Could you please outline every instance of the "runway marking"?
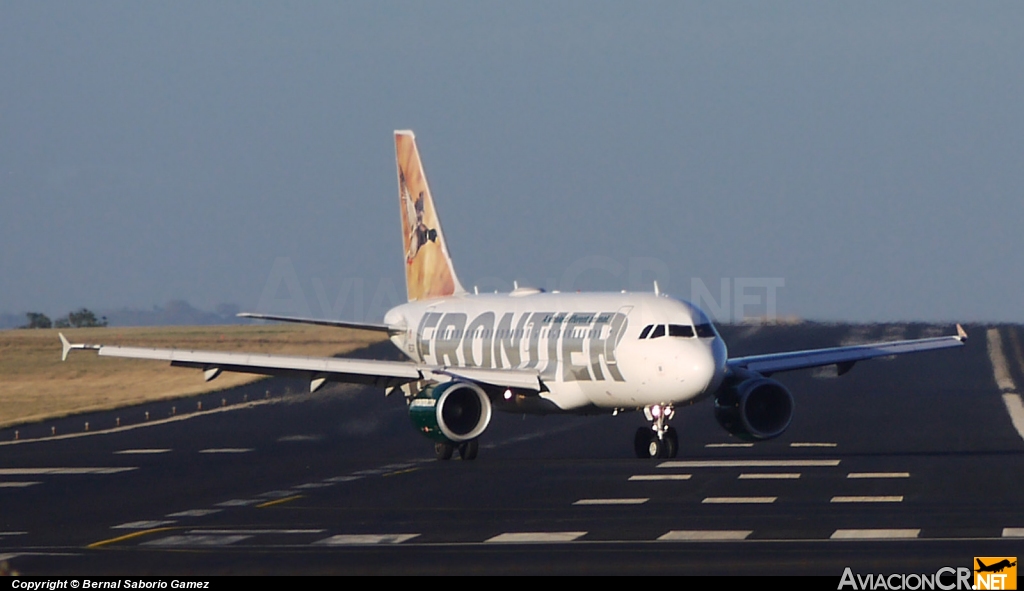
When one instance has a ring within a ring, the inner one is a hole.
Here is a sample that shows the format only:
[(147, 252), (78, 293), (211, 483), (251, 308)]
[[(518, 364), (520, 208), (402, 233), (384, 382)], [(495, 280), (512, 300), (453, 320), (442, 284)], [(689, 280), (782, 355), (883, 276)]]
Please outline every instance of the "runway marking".
[(573, 503), (574, 506), (578, 506), (609, 505), (637, 505), (646, 503), (650, 498), (593, 498), (591, 499), (580, 499)]
[(348, 482), (358, 480), (363, 478), (363, 476), (340, 476), (329, 478), (324, 480), (324, 482), (335, 483)]
[(0, 531), (0, 537), (5, 536), (25, 535), (29, 532), (19, 531), (11, 531), (3, 532), (5, 531)]
[(314, 483), (307, 483), (299, 485), (294, 486), (293, 489), (302, 490), (314, 489), (330, 487), (334, 485), (334, 483), (320, 482), (316, 482)]
[(659, 464), (657, 468), (731, 468), (736, 467), (753, 468), (776, 467), (832, 467), (840, 465), (840, 460), (836, 459), (818, 460), (805, 459), (807, 460), (713, 460), (687, 461), (669, 461)]
[(185, 533), (191, 534), (226, 535), (261, 535), (259, 534), (286, 535), (317, 534), (326, 532), (326, 529), (204, 529), (202, 530), (191, 530)]
[(210, 454), (228, 454), (247, 453), (255, 450), (252, 448), (210, 448), (208, 449), (204, 449), (199, 451), (199, 453)]
[(177, 522), (173, 520), (144, 520), (140, 521), (129, 522), (114, 526), (110, 529), (133, 529), (140, 530), (156, 528), (175, 523)]
[(994, 378), (998, 387), (1003, 392), (1002, 397), (1013, 426), (1020, 436), (1024, 439), (1024, 403), (1022, 403), (1021, 397), (1016, 391), (1016, 386), (1009, 371), (1008, 364), (1004, 351), (1000, 333), (995, 327), (987, 330), (987, 338), (989, 354), (993, 367)]
[(743, 540), (753, 533), (751, 530), (672, 530), (663, 535), (658, 538), (659, 541), (718, 541)]
[(215, 506), (228, 508), (229, 507), (241, 507), (253, 505), (262, 501), (259, 499), (234, 499), (215, 504)]
[(753, 447), (754, 443), (708, 443), (710, 444), (705, 444), (704, 448), (749, 448)]
[(793, 442), (788, 445), (793, 448), (832, 448), (837, 447), (837, 443), (829, 442)]
[(278, 499), (266, 502), (256, 505), (256, 508), (265, 508), (282, 504), (298, 499), (303, 497), (303, 495), (294, 495), (294, 496)]
[(115, 455), (142, 454), (158, 454), (167, 453), (173, 451), (170, 449), (161, 449), (156, 448), (152, 449), (127, 449), (114, 452)]
[(873, 539), (910, 539), (917, 538), (920, 533), (920, 529), (836, 529), (829, 538), (834, 540), (845, 539), (854, 539), (858, 540)]
[(1002, 529), (1002, 537), (1007, 538), (1013, 538), (1024, 537), (1024, 527), (1008, 527)]
[(792, 479), (797, 479), (801, 478), (801, 473), (741, 473), (737, 479), (757, 480)]
[(518, 532), (504, 533), (485, 540), (485, 543), (561, 543), (572, 542), (587, 534), (587, 532), (579, 531), (570, 531), (566, 532)]
[(273, 499), (277, 499), (292, 496), (295, 494), (293, 490), (274, 490), (256, 495), (261, 498)]
[(830, 503), (862, 503), (893, 502), (902, 502), (904, 498), (901, 494), (898, 496), (833, 496)]
[(317, 545), (343, 546), (354, 545), (398, 544), (399, 544), (419, 536), (422, 534), (345, 534), (333, 536), (313, 543)]
[(56, 467), (52, 468), (8, 468), (0, 469), (0, 476), (23, 475), (75, 475), (98, 474), (114, 474), (139, 469), (136, 467)]
[(777, 499), (777, 497), (707, 497), (701, 502), (704, 504), (769, 504), (774, 503)]
[(41, 481), (12, 481), (10, 482), (0, 482), (0, 488), (23, 488), (37, 484), (41, 484)]
[(155, 533), (173, 530), (178, 528), (172, 527), (162, 527), (139, 531), (124, 535), (95, 542), (86, 546), (88, 548), (92, 549), (102, 547), (107, 545), (129, 540)]
[(202, 517), (208, 515), (217, 513), (223, 511), (220, 509), (195, 509), (193, 510), (188, 510), (167, 514), (166, 517)]
[(1010, 416), (1012, 424), (1019, 434), (1024, 438), (1024, 404), (1019, 394), (1013, 393), (1004, 393), (1003, 396), (1004, 403)]
[(875, 479), (898, 478), (910, 478), (910, 472), (852, 472), (847, 475), (847, 479)]
[(172, 546), (176, 547), (201, 546), (223, 546), (232, 544), (253, 537), (246, 535), (173, 535), (140, 544), (147, 546)]
[(251, 408), (268, 404), (274, 404), (282, 402), (283, 398), (270, 398), (222, 407), (218, 407), (213, 409), (178, 415), (166, 418), (106, 429), (100, 429), (92, 431), (74, 433), (38, 438), (22, 439), (7, 441), (0, 441), (0, 446), (13, 445), (42, 441), (51, 441), (62, 440), (106, 434), (124, 432), (142, 428), (153, 427), (174, 422), (182, 421), (207, 415)]
[(634, 475), (629, 478), (629, 481), (674, 481), (679, 480), (679, 481), (691, 479), (692, 475), (690, 474), (645, 474), (641, 475)]
[(405, 474), (417, 471), (421, 469), (420, 467), (414, 467), (387, 473), (382, 475), (382, 477), (387, 477)]

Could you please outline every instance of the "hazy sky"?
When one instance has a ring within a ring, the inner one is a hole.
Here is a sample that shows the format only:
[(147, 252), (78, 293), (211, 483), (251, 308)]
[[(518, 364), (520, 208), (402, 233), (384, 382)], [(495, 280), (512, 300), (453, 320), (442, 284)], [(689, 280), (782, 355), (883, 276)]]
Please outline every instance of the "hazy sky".
[(246, 309), (375, 320), (405, 293), (392, 129), (414, 129), (461, 283), (508, 290), (512, 280), (552, 288), (593, 290), (646, 289), (659, 277), (662, 290), (687, 299), (702, 285), (719, 306), (743, 281), (777, 285), (777, 313), (825, 320), (1024, 320), (1024, 3), (1016, 2), (276, 2), (5, 2), (0, 9), (0, 312), (62, 314), (76, 306), (145, 308), (179, 298), (206, 309), (231, 301)]

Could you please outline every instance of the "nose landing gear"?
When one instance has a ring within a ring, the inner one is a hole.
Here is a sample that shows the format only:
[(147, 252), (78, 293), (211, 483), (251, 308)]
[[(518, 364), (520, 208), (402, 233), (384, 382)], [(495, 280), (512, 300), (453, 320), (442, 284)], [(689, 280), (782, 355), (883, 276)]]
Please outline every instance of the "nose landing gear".
[(653, 405), (644, 408), (645, 417), (654, 424), (650, 427), (641, 427), (637, 429), (634, 440), (634, 447), (637, 457), (649, 459), (660, 458), (675, 458), (678, 451), (678, 438), (676, 430), (666, 423), (675, 415), (672, 406)]

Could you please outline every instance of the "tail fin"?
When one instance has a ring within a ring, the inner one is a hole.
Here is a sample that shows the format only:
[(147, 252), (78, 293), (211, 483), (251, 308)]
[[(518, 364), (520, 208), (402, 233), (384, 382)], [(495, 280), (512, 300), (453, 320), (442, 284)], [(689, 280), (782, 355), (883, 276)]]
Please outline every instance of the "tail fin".
[(419, 156), (412, 131), (398, 130), (395, 134), (400, 203), (404, 244), (407, 291), (409, 301), (442, 297), (465, 292), (456, 276)]

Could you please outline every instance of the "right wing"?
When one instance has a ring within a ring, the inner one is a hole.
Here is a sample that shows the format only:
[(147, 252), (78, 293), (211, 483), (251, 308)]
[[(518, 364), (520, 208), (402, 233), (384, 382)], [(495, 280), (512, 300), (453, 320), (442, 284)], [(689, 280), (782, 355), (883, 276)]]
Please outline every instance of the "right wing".
[(71, 350), (94, 350), (101, 356), (167, 361), (173, 366), (201, 369), (207, 381), (214, 379), (223, 371), (291, 377), (310, 380), (310, 391), (316, 391), (327, 381), (364, 384), (387, 388), (392, 388), (416, 381), (440, 382), (459, 379), (497, 388), (516, 388), (540, 391), (546, 390), (536, 371), (475, 368), (452, 368), (418, 365), (412, 362), (313, 357), (175, 349), (165, 349), (70, 343), (64, 335), (60, 334), (63, 349), (61, 358), (66, 359)]

